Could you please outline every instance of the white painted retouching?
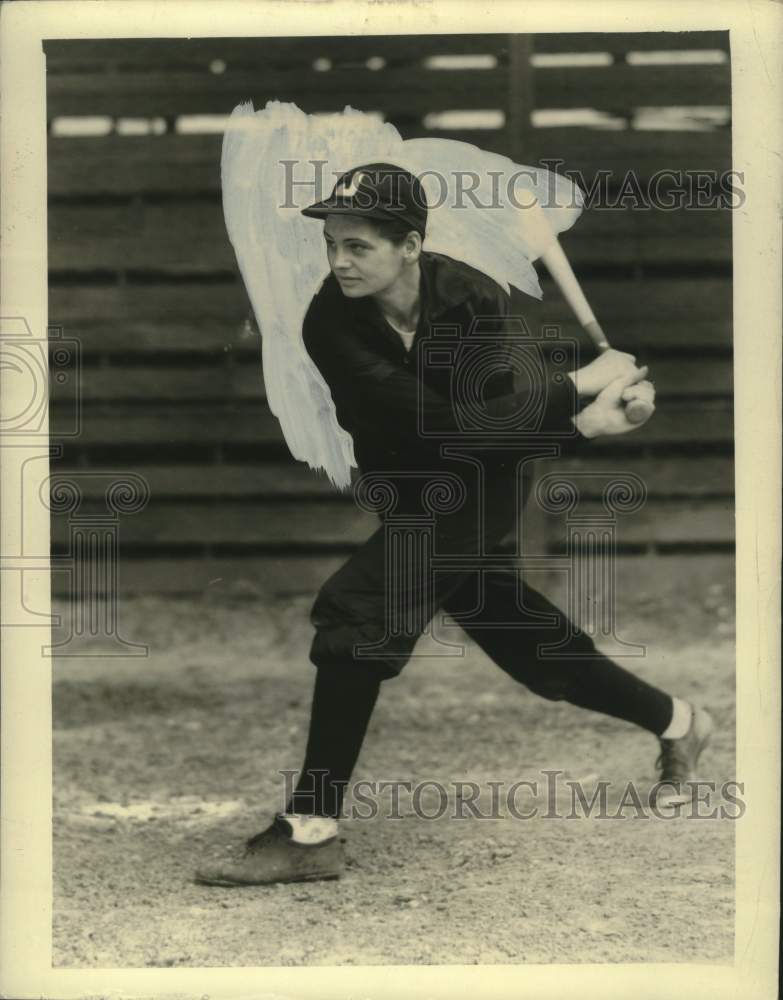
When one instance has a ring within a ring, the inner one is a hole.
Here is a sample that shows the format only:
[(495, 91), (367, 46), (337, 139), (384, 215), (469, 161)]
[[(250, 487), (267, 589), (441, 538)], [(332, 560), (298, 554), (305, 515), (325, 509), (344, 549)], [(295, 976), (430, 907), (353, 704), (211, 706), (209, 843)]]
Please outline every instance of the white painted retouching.
[[(301, 215), (301, 209), (329, 193), (338, 176), (351, 168), (371, 162), (390, 162), (420, 176), (430, 208), (424, 249), (458, 259), (478, 269), (506, 288), (511, 285), (538, 299), (542, 293), (533, 264), (546, 244), (540, 222), (554, 235), (571, 227), (582, 211), (583, 193), (571, 180), (542, 168), (522, 165), (467, 143), (437, 138), (403, 140), (395, 127), (348, 106), (343, 113), (310, 116), (291, 103), (270, 102), (257, 112), (250, 102), (235, 107), (224, 134), (221, 164), (222, 193), (226, 226), (262, 337), (262, 361), (268, 404), (279, 421), (292, 456), (325, 473), (337, 488), (347, 488), (355, 461), (351, 436), (337, 423), (331, 392), (304, 348), (301, 330), (307, 307), (328, 272), (321, 222)], [(325, 190), (313, 188), (320, 177)]]

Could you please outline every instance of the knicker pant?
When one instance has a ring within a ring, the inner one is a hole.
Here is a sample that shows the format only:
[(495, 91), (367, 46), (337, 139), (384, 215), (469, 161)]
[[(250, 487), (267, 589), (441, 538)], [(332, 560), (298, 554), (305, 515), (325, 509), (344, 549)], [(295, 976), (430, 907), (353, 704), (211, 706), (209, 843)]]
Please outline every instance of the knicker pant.
[(561, 700), (631, 722), (659, 735), (667, 728), (672, 718), (672, 698), (600, 653), (589, 636), (575, 627), (557, 607), (527, 584), (512, 570), (473, 571), (455, 570), (432, 573), (405, 572), (403, 564), (389, 565), (384, 528), (380, 528), (322, 587), (311, 613), (316, 630), (310, 656), (318, 671), (307, 756), (293, 802), (294, 811), (338, 813), (341, 793), (321, 795), (312, 810), (304, 804), (312, 805), (313, 769), (331, 776), (334, 781), (348, 783), (382, 681), (398, 676), (408, 661), (416, 643), (437, 610), (446, 610), (501, 669), (533, 692), (549, 700)]

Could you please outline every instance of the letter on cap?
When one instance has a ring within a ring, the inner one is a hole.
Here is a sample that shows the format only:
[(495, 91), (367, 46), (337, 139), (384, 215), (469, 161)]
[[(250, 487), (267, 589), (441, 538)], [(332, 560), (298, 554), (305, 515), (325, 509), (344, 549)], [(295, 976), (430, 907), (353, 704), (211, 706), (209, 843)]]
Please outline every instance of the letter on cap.
[(335, 191), (335, 195), (342, 197), (353, 197), (358, 194), (358, 186), (363, 180), (365, 175), (361, 172), (356, 172), (352, 177), (348, 185), (344, 180)]

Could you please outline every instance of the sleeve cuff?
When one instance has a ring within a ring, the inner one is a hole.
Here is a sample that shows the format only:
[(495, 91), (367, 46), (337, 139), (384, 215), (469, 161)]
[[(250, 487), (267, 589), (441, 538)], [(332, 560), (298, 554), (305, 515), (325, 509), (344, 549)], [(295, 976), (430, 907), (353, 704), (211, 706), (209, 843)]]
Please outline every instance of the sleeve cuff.
[(584, 439), (577, 429), (572, 419), (578, 411), (578, 398), (575, 384), (571, 378), (561, 372), (557, 372), (548, 374), (546, 400), (540, 428), (544, 432), (561, 434), (565, 437), (570, 437), (576, 439)]

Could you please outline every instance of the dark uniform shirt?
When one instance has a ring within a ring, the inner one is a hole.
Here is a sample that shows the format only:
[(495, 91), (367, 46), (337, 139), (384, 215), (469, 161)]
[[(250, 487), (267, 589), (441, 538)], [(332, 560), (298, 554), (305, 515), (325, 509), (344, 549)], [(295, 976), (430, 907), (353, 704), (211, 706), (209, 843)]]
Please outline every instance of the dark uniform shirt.
[[(467, 466), (453, 458), (453, 448), (463, 445), (479, 458), (485, 470), (482, 492), (505, 498), (495, 520), (511, 522), (519, 499), (513, 486), (516, 464), (498, 444), (519, 416), (526, 440), (569, 438), (577, 434), (570, 418), (577, 411), (573, 380), (536, 361), (535, 350), (519, 353), (520, 327), (514, 318), (509, 295), (495, 282), (470, 266), (436, 253), (421, 254), (420, 316), (411, 351), (407, 351), (399, 334), (387, 323), (372, 296), (354, 299), (344, 296), (334, 275), (329, 275), (309, 307), (303, 326), (304, 345), (330, 388), (339, 424), (352, 435), (357, 462), (361, 472), (449, 471), (465, 478)], [(468, 481), (468, 511), (478, 500)], [(513, 447), (520, 449), (517, 433)]]

